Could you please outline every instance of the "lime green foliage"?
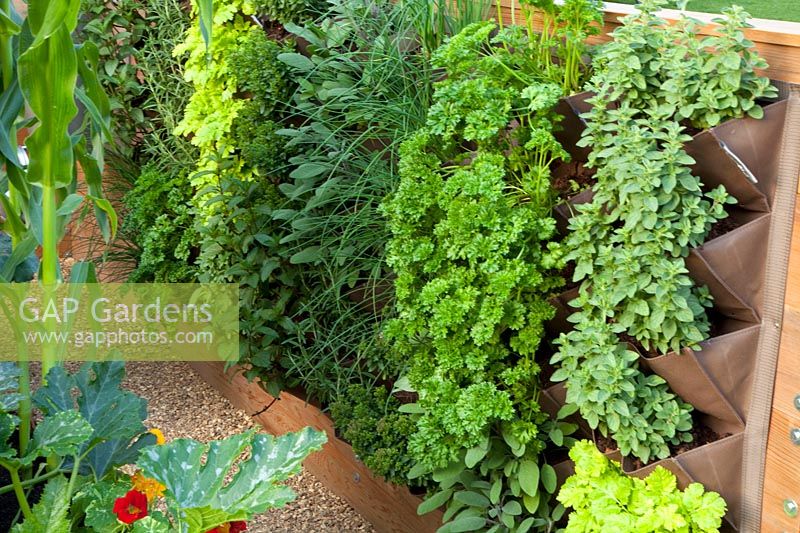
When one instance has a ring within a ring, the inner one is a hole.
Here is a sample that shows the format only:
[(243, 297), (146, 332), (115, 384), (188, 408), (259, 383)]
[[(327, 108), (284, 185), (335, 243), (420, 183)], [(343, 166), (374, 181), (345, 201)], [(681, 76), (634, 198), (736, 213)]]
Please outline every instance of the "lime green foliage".
[(252, 5), (242, 0), (224, 1), (214, 2), (214, 38), (208, 51), (201, 35), (198, 20), (187, 33), (186, 38), (174, 51), (176, 58), (188, 54), (185, 64), (184, 78), (194, 86), (194, 92), (185, 110), (185, 116), (174, 132), (179, 135), (191, 135), (191, 143), (200, 148), (204, 155), (218, 148), (222, 147), (238, 111), (244, 105), (244, 101), (234, 97), (238, 91), (236, 72), (231, 69), (229, 57), (244, 42), (248, 40), (250, 32), (259, 31), (245, 16), (253, 13)]
[(126, 234), (135, 235), (141, 251), (136, 268), (129, 277), (130, 282), (140, 282), (179, 283), (194, 279), (195, 275), (192, 253), (197, 244), (197, 235), (194, 229), (194, 218), (191, 212), (192, 189), (186, 186), (189, 178), (185, 175), (172, 176), (149, 164), (142, 168), (134, 186), (124, 199), (128, 212), (123, 224), (123, 230)]
[(296, 23), (302, 22), (314, 17), (326, 9), (324, 0), (253, 0), (256, 13), (271, 20), (280, 22), (281, 24)]
[(407, 450), (408, 439), (415, 429), (415, 423), (409, 415), (396, 412), (400, 404), (384, 387), (372, 387), (364, 385), (354, 385), (347, 388), (341, 396), (331, 404), (330, 413), (338, 432), (344, 440), (352, 445), (356, 455), (360, 457), (371, 471), (391, 482), (401, 485), (409, 484), (408, 474), (414, 462)]
[(616, 462), (611, 461), (600, 453), (592, 441), (580, 441), (570, 450), (570, 457), (575, 463), (575, 474), (568, 478), (558, 495), (558, 500), (567, 507), (573, 508), (565, 532), (570, 533), (612, 531), (622, 533), (663, 533), (680, 531), (702, 533), (717, 532), (721, 526), (726, 507), (724, 500), (716, 492), (706, 492), (700, 483), (692, 483), (683, 492), (677, 488), (675, 475), (659, 466), (643, 480), (625, 475)]
[[(198, 280), (210, 282), (238, 282), (241, 286), (241, 361), (254, 364), (275, 379), (274, 366), (279, 360), (282, 341), (296, 330), (292, 319), (300, 273), (288, 267), (273, 214), (286, 200), (277, 187), (278, 180), (285, 175), (288, 158), (292, 153), (277, 132), (289, 96), (294, 89), (287, 75), (288, 68), (276, 59), (278, 55), (291, 49), (291, 43), (278, 44), (269, 40), (260, 28), (247, 17), (255, 12), (251, 3), (237, 1), (215, 3), (213, 37), (209, 55), (196, 19), (186, 39), (175, 51), (176, 55), (188, 53), (185, 76), (195, 90), (186, 108), (186, 115), (175, 132), (187, 136), (200, 150), (197, 171), (191, 179), (195, 192), (191, 208), (201, 250), (197, 258)], [(270, 389), (277, 394), (277, 380)]]
[(198, 223), (202, 224), (210, 209), (206, 202), (220, 182), (223, 174), (232, 173), (240, 179), (250, 179), (253, 174), (235, 152), (236, 146), (231, 136), (232, 124), (247, 101), (237, 96), (239, 92), (237, 73), (233, 69), (229, 59), (243, 43), (251, 41), (251, 32), (261, 32), (260, 28), (254, 26), (247, 16), (254, 13), (252, 4), (244, 0), (214, 1), (213, 30), (214, 37), (208, 49), (201, 33), (199, 19), (196, 17), (183, 42), (176, 47), (173, 53), (177, 57), (188, 56), (184, 68), (184, 79), (192, 84), (194, 91), (184, 111), (184, 116), (173, 133), (190, 137), (190, 142), (199, 148), (198, 172), (192, 176), (191, 181), (197, 192), (193, 203), (198, 215)]
[[(619, 334), (631, 335), (649, 352), (665, 353), (687, 347), (695, 348), (708, 337), (710, 325), (705, 310), (713, 304), (708, 289), (694, 286), (683, 261), (692, 248), (702, 244), (714, 224), (727, 216), (724, 205), (735, 202), (721, 186), (706, 193), (689, 167), (695, 162), (682, 148), (689, 139), (679, 121), (685, 118), (700, 126), (747, 113), (758, 118), (762, 112), (753, 99), (771, 94), (768, 82), (752, 73), (752, 64), (760, 64), (751, 51), (736, 48), (727, 38), (737, 33), (731, 27), (742, 23), (742, 13), (734, 11), (720, 41), (705, 42), (709, 46), (724, 46), (735, 55), (737, 69), (717, 73), (716, 60), (694, 42), (694, 23), (688, 20), (671, 27), (653, 16), (661, 0), (646, 0), (639, 14), (626, 18), (612, 42), (602, 47), (596, 57), (596, 71), (589, 85), (596, 92), (581, 146), (592, 146), (588, 165), (597, 168), (594, 200), (577, 207), (578, 214), (570, 220), (567, 258), (576, 262), (574, 281), (583, 281), (578, 298), (571, 304), (580, 310), (570, 318), (576, 328), (557, 341), (562, 346), (551, 362), (562, 366), (551, 379), (567, 382), (567, 400), (577, 405), (590, 426), (615, 439), (624, 455), (632, 454), (644, 461), (669, 456), (669, 446), (690, 440), (690, 407), (671, 394), (660, 377), (644, 377), (638, 368), (636, 355), (619, 342)], [(730, 95), (719, 75), (741, 80), (741, 95)]]

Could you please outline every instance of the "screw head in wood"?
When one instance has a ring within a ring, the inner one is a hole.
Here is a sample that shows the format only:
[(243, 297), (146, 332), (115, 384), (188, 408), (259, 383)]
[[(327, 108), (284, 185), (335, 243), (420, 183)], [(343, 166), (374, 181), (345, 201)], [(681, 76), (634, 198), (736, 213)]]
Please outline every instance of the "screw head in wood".
[(800, 394), (796, 395), (793, 402), (796, 409), (800, 410)]
[(796, 517), (798, 513), (798, 505), (794, 500), (790, 499), (785, 499), (783, 502), (783, 509), (786, 515), (790, 517)]
[(800, 445), (800, 428), (792, 428), (789, 433), (790, 439), (792, 443), (796, 445)]

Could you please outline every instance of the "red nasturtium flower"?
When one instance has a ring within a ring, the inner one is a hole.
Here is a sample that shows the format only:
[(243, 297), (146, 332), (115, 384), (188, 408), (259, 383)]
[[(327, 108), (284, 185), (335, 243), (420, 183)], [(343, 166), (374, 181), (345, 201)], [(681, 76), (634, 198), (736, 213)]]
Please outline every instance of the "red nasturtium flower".
[(126, 524), (130, 524), (147, 516), (148, 515), (147, 506), (147, 499), (146, 495), (135, 490), (129, 490), (124, 497), (118, 498), (114, 501), (113, 511), (117, 516), (120, 521)]
[(240, 533), (247, 530), (247, 525), (245, 521), (233, 521), (221, 525), (208, 531), (207, 533)]

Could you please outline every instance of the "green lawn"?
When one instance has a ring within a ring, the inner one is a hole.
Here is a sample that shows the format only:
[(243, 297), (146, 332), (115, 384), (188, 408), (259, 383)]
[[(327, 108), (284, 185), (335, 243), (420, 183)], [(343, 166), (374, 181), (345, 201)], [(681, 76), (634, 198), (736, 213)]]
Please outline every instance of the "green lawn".
[[(687, 9), (695, 11), (719, 13), (724, 8), (732, 4), (737, 4), (742, 6), (754, 17), (758, 18), (773, 19), (800, 22), (800, 0), (690, 0)], [(637, 0), (612, 0), (619, 3), (636, 4)]]

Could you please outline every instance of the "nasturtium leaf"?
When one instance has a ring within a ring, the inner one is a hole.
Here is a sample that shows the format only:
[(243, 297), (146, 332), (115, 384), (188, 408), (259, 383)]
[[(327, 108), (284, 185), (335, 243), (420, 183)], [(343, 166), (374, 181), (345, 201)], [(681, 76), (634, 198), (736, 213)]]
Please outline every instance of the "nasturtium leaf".
[(119, 525), (117, 517), (113, 512), (113, 504), (116, 499), (124, 496), (130, 489), (130, 483), (115, 482), (104, 480), (97, 483), (89, 484), (83, 487), (75, 496), (73, 500), (73, 508), (77, 507), (85, 510), (85, 524), (97, 531), (111, 531)]

